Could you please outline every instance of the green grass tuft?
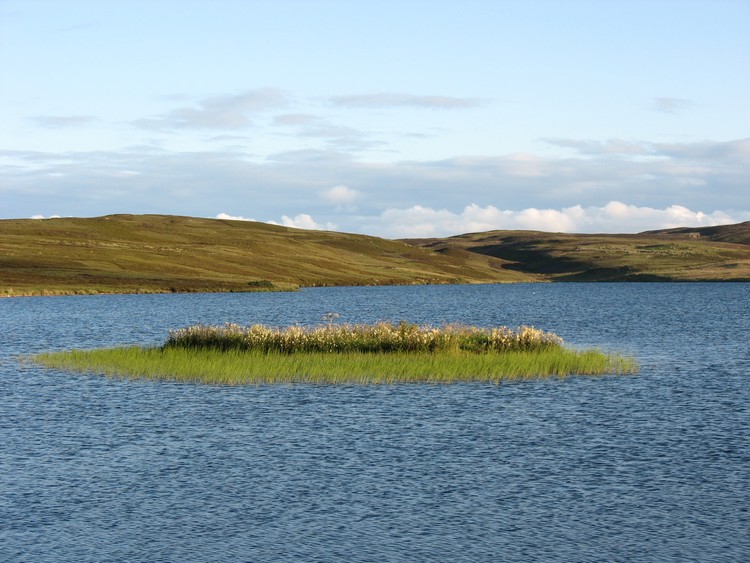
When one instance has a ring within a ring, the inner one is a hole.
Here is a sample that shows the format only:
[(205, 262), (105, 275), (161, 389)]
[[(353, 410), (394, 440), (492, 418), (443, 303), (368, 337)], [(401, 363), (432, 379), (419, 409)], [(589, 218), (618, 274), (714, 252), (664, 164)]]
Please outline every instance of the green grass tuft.
[(380, 323), (369, 325), (325, 325), (309, 328), (295, 326), (284, 329), (274, 329), (258, 325), (246, 327), (230, 324), (218, 327), (199, 325), (170, 332), (167, 342), (161, 347), (132, 347), (43, 353), (29, 357), (31, 361), (53, 368), (104, 374), (108, 376), (230, 385), (284, 383), (363, 384), (425, 382), (431, 383), (488, 382), (555, 376), (635, 373), (638, 369), (634, 360), (593, 350), (573, 351), (562, 347), (562, 339), (553, 334), (529, 327), (520, 327), (516, 332), (506, 328), (483, 329), (461, 325), (447, 325), (440, 328), (403, 323)]
[(575, 351), (557, 347), (540, 351), (514, 351), (498, 353), (447, 352), (353, 353), (306, 353), (292, 354), (234, 350), (129, 347), (123, 348), (55, 352), (36, 355), (30, 360), (52, 368), (102, 374), (106, 376), (228, 385), (292, 383), (355, 384), (493, 382), (556, 376), (616, 374), (634, 373), (638, 369), (634, 360), (597, 351)]

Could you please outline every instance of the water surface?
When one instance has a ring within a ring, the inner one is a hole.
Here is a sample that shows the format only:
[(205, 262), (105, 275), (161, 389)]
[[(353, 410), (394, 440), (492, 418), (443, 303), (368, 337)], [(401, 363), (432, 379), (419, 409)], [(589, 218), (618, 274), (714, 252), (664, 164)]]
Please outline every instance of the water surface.
[[(750, 346), (750, 284), (545, 284), (309, 289), (297, 293), (50, 297), (0, 300), (0, 509), (0, 561), (117, 560), (140, 561), (267, 560), (299, 561), (676, 560), (733, 561), (750, 559)], [(231, 387), (113, 379), (57, 371), (19, 363), (16, 356), (46, 350), (161, 343), (168, 329), (195, 323), (315, 324), (330, 310), (341, 314), (340, 321), (462, 322), (486, 326), (530, 324), (560, 334), (569, 344), (619, 351), (637, 357), (642, 371), (636, 376), (577, 377), (502, 384), (355, 386), (295, 385)]]

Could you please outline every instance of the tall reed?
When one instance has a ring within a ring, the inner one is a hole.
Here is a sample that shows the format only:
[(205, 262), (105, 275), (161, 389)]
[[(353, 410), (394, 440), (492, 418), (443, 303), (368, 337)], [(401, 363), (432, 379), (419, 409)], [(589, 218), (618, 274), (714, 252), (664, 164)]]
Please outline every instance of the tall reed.
[(196, 325), (171, 331), (163, 348), (176, 348), (236, 350), (289, 353), (309, 352), (344, 353), (356, 352), (364, 353), (431, 352), (459, 351), (478, 352), (535, 351), (560, 347), (563, 341), (558, 335), (523, 325), (516, 330), (503, 327), (487, 329), (471, 326), (451, 324), (440, 327), (421, 326), (404, 322), (398, 323), (379, 322), (375, 324), (328, 324), (311, 327), (293, 326), (285, 328), (274, 328), (261, 325), (243, 326), (228, 323), (222, 326)]

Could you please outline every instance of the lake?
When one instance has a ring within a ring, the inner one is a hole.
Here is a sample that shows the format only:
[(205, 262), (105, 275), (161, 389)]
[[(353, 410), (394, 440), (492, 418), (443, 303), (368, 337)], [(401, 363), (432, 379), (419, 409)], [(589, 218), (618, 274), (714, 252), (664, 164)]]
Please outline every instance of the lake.
[[(750, 283), (568, 284), (319, 288), (292, 293), (80, 296), (1, 299), (0, 308), (0, 560), (5, 561), (428, 561), (598, 561), (666, 560), (739, 561), (750, 557)], [(161, 344), (168, 330), (196, 323), (317, 324), (326, 312), (339, 312), (341, 322), (406, 321), (421, 323), (461, 322), (483, 326), (528, 324), (557, 333), (571, 346), (594, 347), (634, 356), (642, 366), (638, 375), (570, 378), (493, 384), (358, 386), (295, 385), (230, 387), (122, 380), (50, 370), (18, 361), (19, 355), (59, 349)]]

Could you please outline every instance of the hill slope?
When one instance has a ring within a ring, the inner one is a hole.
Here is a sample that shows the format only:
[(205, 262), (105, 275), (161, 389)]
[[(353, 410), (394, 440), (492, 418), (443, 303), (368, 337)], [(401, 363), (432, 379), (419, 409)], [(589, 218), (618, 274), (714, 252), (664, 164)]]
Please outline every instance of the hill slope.
[(393, 241), (362, 235), (293, 229), (261, 223), (153, 215), (117, 215), (88, 219), (0, 220), (0, 296), (62, 293), (284, 290), (301, 286), (442, 283), (480, 283), (534, 281), (750, 281), (750, 222), (717, 227), (671, 229), (628, 235), (546, 233), (529, 231), (497, 231), (467, 234), (448, 238)]
[(500, 259), (463, 251), (440, 254), (399, 242), (361, 235), (293, 229), (261, 223), (153, 215), (115, 215), (88, 219), (72, 218), (37, 220), (0, 220), (0, 295), (112, 292), (225, 291), (242, 291), (270, 289), (291, 289), (298, 286), (400, 284), (516, 281), (529, 278), (519, 272), (500, 270)]
[(528, 231), (498, 231), (475, 233), (440, 239), (412, 239), (405, 242), (442, 253), (448, 253), (461, 250), (498, 258), (506, 262), (503, 267), (537, 278), (553, 281), (750, 281), (750, 221), (741, 224), (700, 228), (682, 228), (631, 234), (610, 235), (604, 234), (565, 234)]
[(682, 235), (692, 239), (699, 239), (708, 240), (716, 242), (723, 242), (750, 245), (750, 221), (741, 223), (709, 227), (667, 229), (663, 230), (647, 231), (642, 234), (647, 235), (669, 235), (678, 236)]

